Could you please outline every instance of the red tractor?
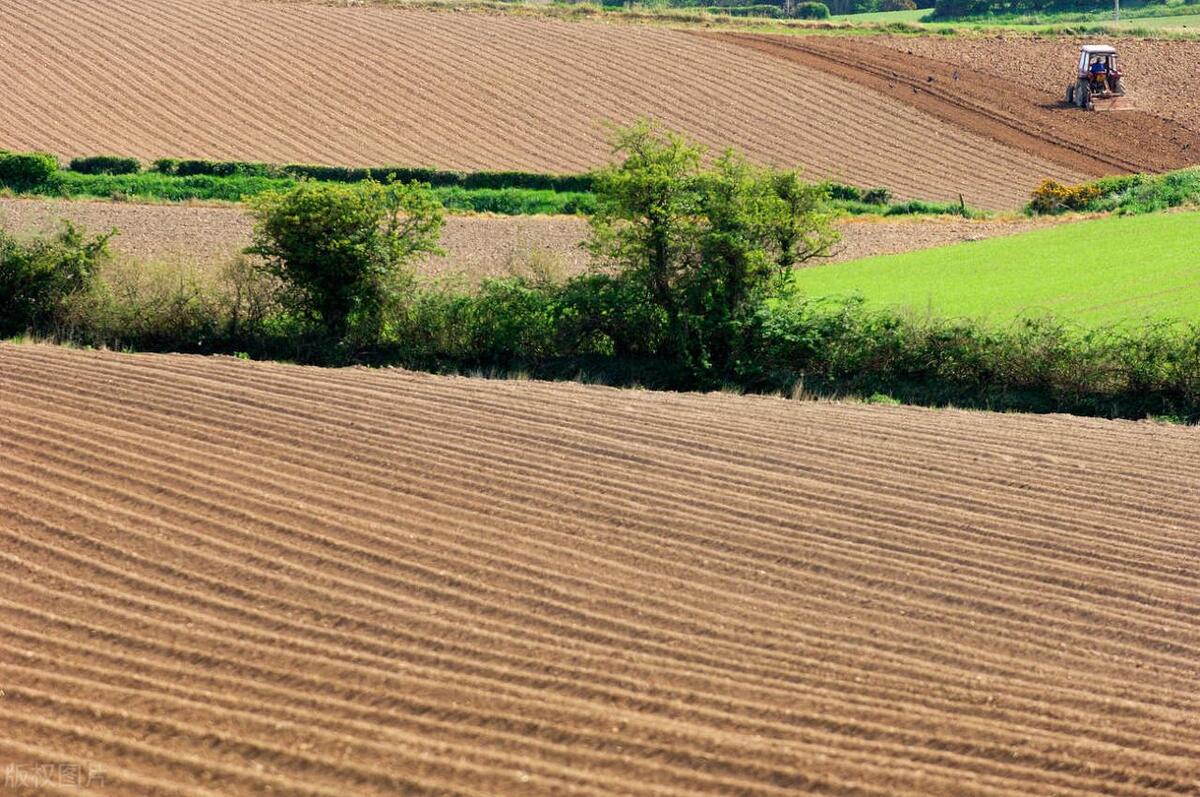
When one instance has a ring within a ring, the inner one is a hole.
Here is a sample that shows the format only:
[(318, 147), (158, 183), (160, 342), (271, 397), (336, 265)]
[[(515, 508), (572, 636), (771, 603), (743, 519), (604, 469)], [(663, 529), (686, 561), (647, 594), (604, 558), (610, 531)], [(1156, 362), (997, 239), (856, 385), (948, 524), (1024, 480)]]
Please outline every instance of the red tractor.
[(1121, 72), (1118, 66), (1116, 49), (1107, 45), (1083, 45), (1080, 52), (1075, 82), (1069, 84), (1066, 90), (1066, 102), (1086, 110), (1106, 111), (1134, 109), (1132, 101), (1126, 97)]

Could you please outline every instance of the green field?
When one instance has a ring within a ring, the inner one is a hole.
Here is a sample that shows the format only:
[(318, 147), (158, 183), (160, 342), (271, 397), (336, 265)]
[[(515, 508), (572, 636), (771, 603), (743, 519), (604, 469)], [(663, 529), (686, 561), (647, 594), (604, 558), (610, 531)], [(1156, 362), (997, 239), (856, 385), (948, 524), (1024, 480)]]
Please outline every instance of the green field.
[(932, 13), (932, 8), (881, 12), (868, 12), (852, 14), (834, 15), (831, 19), (837, 21), (891, 23), (901, 22), (908, 23), (917, 23)]
[(1057, 26), (1105, 26), (1115, 30), (1144, 29), (1173, 29), (1186, 30), (1200, 27), (1200, 13), (1187, 13), (1194, 7), (1179, 3), (1131, 5), (1123, 7), (1122, 20), (1113, 22), (1111, 7), (1091, 12), (1037, 12), (1015, 15), (999, 15), (981, 18), (940, 20), (936, 21), (928, 19), (933, 12), (931, 8), (922, 9), (837, 15), (830, 19), (840, 22), (882, 24), (902, 23), (936, 30), (950, 28), (1010, 28), (1032, 30)]
[(1023, 234), (908, 253), (816, 267), (796, 272), (795, 281), (806, 296), (840, 298), (860, 294), (869, 306), (897, 308), (924, 315), (974, 318), (990, 323), (1001, 323), (1022, 315), (1052, 315), (1091, 326), (1151, 319), (1179, 319), (1200, 322), (1200, 211), (1089, 220)]

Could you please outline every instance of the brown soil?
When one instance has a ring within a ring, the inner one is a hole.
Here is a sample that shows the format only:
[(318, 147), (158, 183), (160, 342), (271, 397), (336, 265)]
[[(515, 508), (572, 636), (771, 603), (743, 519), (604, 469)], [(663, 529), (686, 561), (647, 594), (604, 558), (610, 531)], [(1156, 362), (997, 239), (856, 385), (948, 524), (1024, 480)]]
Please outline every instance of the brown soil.
[[(117, 255), (145, 262), (179, 266), (214, 274), (249, 245), (253, 225), (240, 208), (196, 205), (114, 203), (0, 198), (0, 227), (18, 234), (43, 234), (55, 229), (63, 218), (96, 233), (116, 228), (120, 233), (112, 239), (111, 248)], [(586, 234), (587, 221), (578, 217), (520, 216), (447, 216), (441, 242), (445, 257), (431, 257), (418, 264), (419, 272), (428, 276), (456, 276), (473, 283), (485, 278), (527, 272), (530, 267), (548, 268), (551, 274), (578, 274), (587, 268), (588, 255), (580, 246)]]
[[(1063, 93), (1072, 73), (1079, 46), (1084, 43), (1095, 43), (1095, 39), (921, 36), (917, 37), (872, 37), (870, 41), (893, 49), (996, 74), (1056, 97)], [(1200, 132), (1200, 95), (1191, 89), (1197, 78), (1196, 64), (1200, 62), (1200, 41), (1170, 41), (1103, 38), (1118, 48), (1129, 93), (1139, 109), (1176, 122), (1195, 132)], [(1200, 153), (1192, 152), (1190, 162), (1200, 162)], [(1133, 148), (1117, 139), (1123, 150)]]
[(1063, 218), (1046, 219), (1010, 218), (983, 220), (971, 220), (954, 217), (928, 217), (904, 219), (866, 217), (848, 220), (838, 226), (842, 239), (832, 250), (832, 257), (812, 262), (817, 265), (832, 262), (841, 262), (879, 255), (895, 254), (1021, 233), (1044, 227), (1065, 223)]
[[(190, 205), (159, 205), (0, 198), (0, 227), (19, 234), (45, 233), (56, 228), (60, 219), (68, 219), (91, 231), (120, 230), (110, 245), (117, 256), (147, 263), (181, 268), (193, 273), (213, 275), (250, 243), (251, 223), (239, 208)], [(591, 260), (582, 246), (588, 231), (586, 219), (575, 217), (448, 216), (441, 244), (447, 256), (427, 259), (418, 265), (419, 272), (428, 276), (460, 278), (471, 285), (485, 278), (531, 273), (535, 268), (550, 276), (568, 276), (584, 272)], [(1063, 222), (1061, 218), (1042, 219), (1006, 218), (991, 220), (969, 220), (953, 217), (931, 218), (853, 218), (838, 224), (842, 237), (829, 256), (814, 263), (840, 262), (876, 255), (891, 254), (1016, 233)]]
[[(391, 163), (473, 169), (584, 170), (609, 161), (606, 124), (648, 116), (720, 150), (733, 145), (764, 164), (804, 168), (810, 176), (890, 188), (900, 197), (950, 201), (962, 193), (970, 204), (997, 209), (1018, 207), (1041, 178), (1081, 179), (1085, 174), (1039, 156), (1008, 149), (898, 101), (811, 67), (663, 27), (564, 22), (499, 14), (404, 11), (383, 8), (264, 4), (238, 0), (58, 0), (51, 14), (45, 0), (8, 0), (0, 5), (0, 148), (47, 149), (63, 156), (114, 152), (148, 159), (171, 156), (376, 165)], [(983, 151), (1004, 168), (979, 168)]]
[(85, 764), (105, 795), (701, 795), (1190, 795), (1200, 777), (1200, 522), (1195, 430), (1146, 424), (617, 390), (578, 385), (436, 377), (393, 370), (327, 370), (180, 356), (126, 355), (0, 344), (0, 753), (15, 793), (46, 794), (14, 779), (42, 764), (66, 794), (61, 765)]
[[(1142, 110), (1106, 114), (1101, 117), (1071, 108), (1063, 103), (1065, 77), (1054, 92), (1022, 83), (1019, 75), (999, 75), (989, 69), (991, 61), (981, 63), (940, 60), (849, 37), (835, 38), (709, 33), (703, 34), (833, 74), (910, 105), (954, 125), (1001, 144), (1094, 176), (1123, 172), (1159, 172), (1191, 166), (1200, 150), (1200, 133)], [(991, 168), (1004, 169), (1003, 156), (990, 150), (981, 154)], [(1006, 50), (995, 52), (995, 62), (1020, 61), (1020, 54)], [(1073, 53), (1071, 44), (1058, 44), (1062, 52)], [(1097, 124), (1103, 124), (1103, 136), (1097, 136)]]

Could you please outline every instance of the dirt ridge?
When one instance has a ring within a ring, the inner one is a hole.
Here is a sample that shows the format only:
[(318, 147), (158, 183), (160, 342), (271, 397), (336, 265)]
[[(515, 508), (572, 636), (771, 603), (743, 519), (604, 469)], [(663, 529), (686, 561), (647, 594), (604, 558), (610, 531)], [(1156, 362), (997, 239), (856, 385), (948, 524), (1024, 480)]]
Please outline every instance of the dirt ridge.
[(71, 757), (103, 767), (106, 794), (563, 794), (832, 794), (1145, 795), (1189, 792), (1200, 775), (1200, 706), (1193, 688), (1200, 659), (1200, 521), (1193, 511), (1200, 494), (1191, 429), (1120, 422), (613, 390), (581, 385), (436, 377), (394, 370), (327, 370), (175, 355), (126, 355), (0, 343), (0, 755), (18, 764)]

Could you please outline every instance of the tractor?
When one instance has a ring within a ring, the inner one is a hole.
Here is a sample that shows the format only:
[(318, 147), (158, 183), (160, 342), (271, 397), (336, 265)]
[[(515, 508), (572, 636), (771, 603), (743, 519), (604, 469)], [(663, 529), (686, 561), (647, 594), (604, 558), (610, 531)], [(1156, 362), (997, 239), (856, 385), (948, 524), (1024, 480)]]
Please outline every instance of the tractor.
[(1066, 87), (1066, 102), (1085, 110), (1106, 111), (1131, 110), (1135, 106), (1126, 95), (1122, 74), (1118, 67), (1116, 49), (1107, 45), (1083, 45), (1080, 50), (1075, 81)]

